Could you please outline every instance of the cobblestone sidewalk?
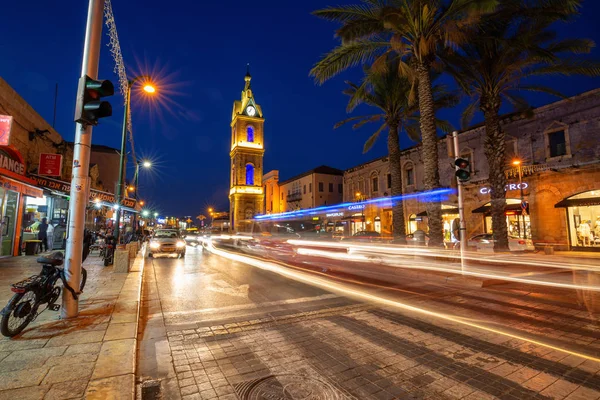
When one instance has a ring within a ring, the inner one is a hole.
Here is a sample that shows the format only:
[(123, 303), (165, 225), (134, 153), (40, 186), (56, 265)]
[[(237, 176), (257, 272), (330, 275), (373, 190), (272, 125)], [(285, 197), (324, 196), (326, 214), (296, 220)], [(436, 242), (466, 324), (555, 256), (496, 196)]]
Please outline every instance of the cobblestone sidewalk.
[[(137, 257), (129, 274), (112, 273), (113, 267), (104, 267), (98, 256), (91, 255), (84, 264), (89, 276), (80, 303), (80, 316), (72, 320), (60, 320), (58, 312), (46, 310), (20, 335), (12, 339), (1, 337), (0, 342), (0, 400), (31, 399), (133, 399), (137, 319), (143, 260), (142, 256)], [(0, 261), (0, 300), (3, 306), (12, 295), (10, 284), (40, 272), (34, 257), (16, 257)]]

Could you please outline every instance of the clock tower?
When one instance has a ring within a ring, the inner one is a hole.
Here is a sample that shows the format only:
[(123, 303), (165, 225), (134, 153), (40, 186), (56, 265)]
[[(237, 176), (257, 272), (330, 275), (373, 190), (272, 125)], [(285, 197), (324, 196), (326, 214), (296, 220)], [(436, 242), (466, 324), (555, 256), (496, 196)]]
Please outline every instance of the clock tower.
[(231, 149), (230, 153), (231, 165), (230, 191), (229, 195), (230, 205), (230, 228), (235, 232), (247, 231), (251, 225), (251, 220), (255, 215), (263, 213), (263, 207), (264, 195), (262, 185), (264, 145), (264, 136), (263, 129), (264, 121), (262, 109), (255, 101), (251, 87), (251, 76), (248, 68), (245, 78), (245, 87), (241, 94), (241, 100), (234, 101), (232, 114), (231, 129)]

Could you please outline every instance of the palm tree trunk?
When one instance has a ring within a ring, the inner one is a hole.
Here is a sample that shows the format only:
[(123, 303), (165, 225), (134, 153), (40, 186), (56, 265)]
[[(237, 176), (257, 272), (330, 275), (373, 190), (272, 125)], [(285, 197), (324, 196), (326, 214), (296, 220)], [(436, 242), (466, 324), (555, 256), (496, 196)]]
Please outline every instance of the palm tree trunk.
[[(402, 178), (401, 153), (399, 139), (398, 125), (389, 124), (388, 143), (387, 141), (391, 179), (391, 194), (392, 198), (402, 195)], [(404, 212), (402, 199), (392, 201), (393, 236), (400, 244), (406, 244), (406, 229)]]
[[(430, 76), (430, 69), (428, 65), (424, 63), (419, 63), (416, 69), (419, 81), (418, 84), (418, 96), (420, 116), (420, 126), (422, 138), (422, 156), (424, 163), (424, 186), (425, 190), (433, 190), (440, 187), (440, 181), (438, 161), (438, 140), (435, 122), (435, 112), (434, 101)], [(441, 247), (443, 244), (443, 229), (440, 199), (433, 198), (425, 203), (428, 216), (429, 234), (429, 246), (436, 247)]]
[(486, 131), (485, 144), (485, 152), (489, 167), (489, 177), (491, 201), (492, 229), (495, 241), (494, 244), (494, 251), (508, 251), (508, 236), (505, 212), (505, 193), (506, 177), (504, 171), (506, 161), (505, 158), (505, 134), (500, 125), (500, 119), (499, 115), (500, 101), (493, 101), (493, 104), (482, 104), (482, 110), (484, 114)]

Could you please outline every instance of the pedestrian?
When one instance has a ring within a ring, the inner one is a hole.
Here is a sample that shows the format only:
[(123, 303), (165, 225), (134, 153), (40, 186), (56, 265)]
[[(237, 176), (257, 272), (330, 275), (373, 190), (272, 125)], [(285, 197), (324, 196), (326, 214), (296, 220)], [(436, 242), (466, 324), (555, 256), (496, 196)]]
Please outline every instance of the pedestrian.
[(39, 226), (38, 235), (38, 239), (41, 240), (41, 252), (48, 251), (48, 247), (47, 234), (48, 228), (47, 219), (43, 218)]

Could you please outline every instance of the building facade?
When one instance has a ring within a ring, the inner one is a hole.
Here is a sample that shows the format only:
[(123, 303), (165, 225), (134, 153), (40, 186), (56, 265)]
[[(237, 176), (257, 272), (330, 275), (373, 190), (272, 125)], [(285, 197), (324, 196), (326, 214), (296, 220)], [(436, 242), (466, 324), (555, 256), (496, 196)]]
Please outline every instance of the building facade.
[(343, 198), (343, 177), (344, 171), (327, 166), (323, 165), (278, 183), (279, 171), (271, 171), (263, 177), (265, 183), (264, 188), (267, 192), (265, 207), (267, 213), (274, 213), (300, 210), (340, 203)]
[[(534, 109), (532, 118), (514, 114), (502, 118), (502, 128), (506, 133), (506, 221), (510, 236), (531, 239), (539, 246), (551, 245), (559, 249), (600, 250), (600, 88), (568, 99), (559, 101)], [(460, 157), (470, 160), (471, 180), (464, 185), (465, 193), (464, 201), (467, 237), (486, 232), (491, 233), (490, 197), (488, 185), (488, 166), (484, 151), (485, 128), (480, 125), (459, 133)], [(388, 159), (383, 157), (347, 170), (344, 175), (344, 200), (360, 202), (366, 199), (388, 196), (390, 183)], [(423, 191), (424, 169), (419, 146), (402, 151), (403, 194), (408, 195)], [(426, 197), (407, 196), (403, 203), (407, 233), (418, 230), (427, 230)], [(439, 141), (439, 163), (441, 186), (455, 188), (453, 145), (450, 136)], [(358, 228), (377, 230), (383, 233), (391, 233), (391, 209), (384, 206), (364, 208), (362, 224)], [(453, 220), (458, 217), (457, 200), (455, 195), (449, 195), (442, 203), (445, 241), (452, 241), (451, 226)], [(514, 166), (512, 160), (520, 161), (519, 166)]]
[(229, 195), (230, 205), (230, 227), (237, 232), (248, 230), (252, 219), (255, 215), (263, 213), (264, 195), (262, 186), (264, 146), (264, 119), (261, 107), (255, 101), (251, 87), (251, 77), (248, 71), (245, 78), (245, 86), (241, 96), (241, 100), (235, 100), (233, 107), (231, 124), (231, 149), (230, 153), (231, 167), (230, 191)]

